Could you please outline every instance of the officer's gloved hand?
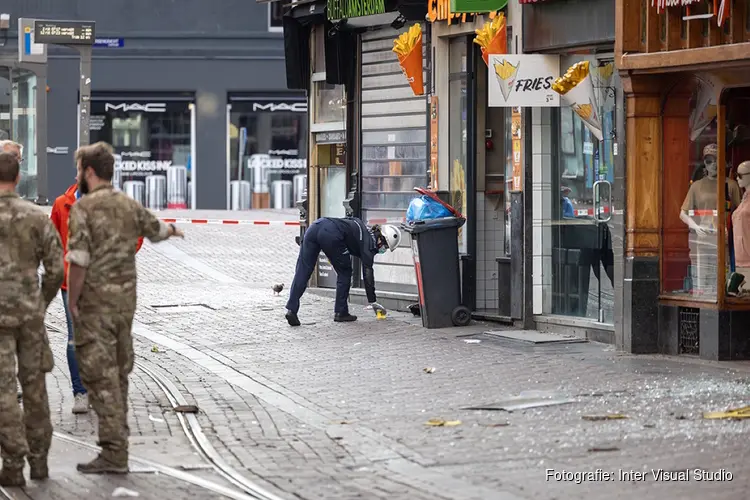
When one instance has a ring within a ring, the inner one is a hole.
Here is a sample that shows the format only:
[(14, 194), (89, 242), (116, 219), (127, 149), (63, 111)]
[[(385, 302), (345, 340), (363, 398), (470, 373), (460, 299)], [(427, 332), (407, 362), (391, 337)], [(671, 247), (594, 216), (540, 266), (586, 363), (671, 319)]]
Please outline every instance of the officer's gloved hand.
[(376, 302), (374, 302), (370, 304), (370, 305), (375, 313), (377, 314), (378, 311), (380, 311), (384, 313), (386, 313), (386, 309), (383, 306)]

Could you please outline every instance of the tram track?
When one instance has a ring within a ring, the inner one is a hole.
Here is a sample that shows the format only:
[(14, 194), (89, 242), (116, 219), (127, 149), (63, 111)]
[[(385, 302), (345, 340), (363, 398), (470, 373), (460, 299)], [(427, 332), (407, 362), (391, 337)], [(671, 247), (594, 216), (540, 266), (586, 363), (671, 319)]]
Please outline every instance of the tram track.
[[(218, 484), (191, 473), (137, 457), (131, 456), (131, 461), (152, 469), (164, 475), (202, 488), (234, 500), (284, 500), (283, 498), (268, 491), (242, 475), (234, 468), (224, 461), (205, 435), (195, 414), (175, 412), (183, 430), (192, 447), (211, 467), (213, 471), (233, 485), (236, 489)], [(173, 409), (188, 404), (181, 392), (160, 370), (142, 361), (135, 361), (134, 367), (151, 379), (167, 397)], [(60, 432), (54, 432), (55, 439), (92, 450), (99, 451), (99, 447)], [(0, 487), (0, 498), (17, 499), (7, 491)], [(48, 329), (61, 333), (65, 333), (59, 328), (46, 323)]]

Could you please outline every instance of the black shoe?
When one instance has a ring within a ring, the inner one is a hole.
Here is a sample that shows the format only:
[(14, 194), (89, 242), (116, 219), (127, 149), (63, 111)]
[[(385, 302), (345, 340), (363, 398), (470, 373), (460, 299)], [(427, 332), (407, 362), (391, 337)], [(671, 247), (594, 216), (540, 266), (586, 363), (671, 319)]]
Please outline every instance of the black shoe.
[(352, 315), (348, 313), (344, 314), (335, 314), (334, 319), (335, 322), (352, 322), (357, 320), (357, 316)]
[(289, 311), (288, 310), (285, 316), (285, 317), (288, 322), (290, 326), (300, 326), (301, 324), (296, 313)]

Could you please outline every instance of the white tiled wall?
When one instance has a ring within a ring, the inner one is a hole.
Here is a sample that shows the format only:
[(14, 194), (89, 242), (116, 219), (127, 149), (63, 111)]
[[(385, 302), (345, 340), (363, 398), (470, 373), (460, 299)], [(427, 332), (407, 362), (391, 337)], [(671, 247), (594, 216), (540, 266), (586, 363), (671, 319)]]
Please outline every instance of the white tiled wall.
[(497, 310), (498, 304), (497, 264), (495, 258), (505, 256), (504, 245), (505, 223), (503, 215), (504, 209), (504, 199), (502, 195), (488, 194), (477, 192), (477, 286), (476, 309), (486, 309)]
[(533, 212), (532, 216), (533, 236), (533, 262), (532, 266), (533, 280), (533, 310), (534, 314), (550, 313), (551, 309), (551, 289), (552, 267), (551, 244), (551, 229), (549, 222), (552, 214), (551, 175), (552, 171), (551, 164), (552, 156), (551, 145), (552, 133), (558, 133), (551, 130), (551, 108), (533, 108), (532, 114), (532, 192)]

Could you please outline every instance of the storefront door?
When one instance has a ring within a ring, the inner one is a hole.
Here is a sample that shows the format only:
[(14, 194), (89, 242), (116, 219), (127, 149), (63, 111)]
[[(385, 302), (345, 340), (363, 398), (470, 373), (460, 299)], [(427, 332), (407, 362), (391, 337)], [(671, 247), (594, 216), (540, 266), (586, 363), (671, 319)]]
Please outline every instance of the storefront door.
[[(597, 59), (592, 56), (587, 58), (590, 62), (595, 97), (600, 119), (603, 139), (599, 140), (570, 107), (563, 106), (550, 112), (551, 156), (550, 188), (547, 195), (549, 202), (545, 224), (544, 238), (545, 254), (543, 274), (550, 277), (545, 280), (545, 299), (543, 305), (545, 313), (586, 318), (596, 322), (614, 324), (614, 262), (612, 238), (614, 163), (617, 152), (614, 145), (616, 116), (617, 77), (612, 60)], [(562, 71), (584, 58), (576, 56), (560, 58)]]

